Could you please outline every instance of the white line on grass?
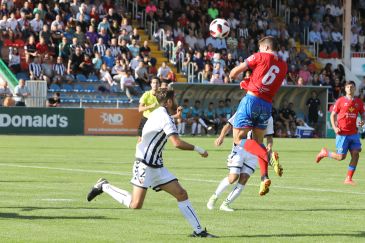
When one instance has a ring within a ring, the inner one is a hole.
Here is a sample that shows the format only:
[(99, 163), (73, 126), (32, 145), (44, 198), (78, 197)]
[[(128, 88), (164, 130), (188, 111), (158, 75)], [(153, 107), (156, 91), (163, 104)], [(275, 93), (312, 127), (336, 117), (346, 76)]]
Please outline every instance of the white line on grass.
[[(69, 168), (49, 167), (43, 166), (34, 166), (22, 165), (10, 164), (0, 163), (0, 166), (12, 167), (23, 168), (44, 169), (53, 170), (63, 171), (78, 172), (88, 173), (105, 174), (117, 175), (126, 176), (131, 176), (131, 173), (119, 172), (108, 171), (98, 170), (73, 169)], [(337, 190), (328, 189), (310, 188), (299, 187), (279, 186), (275, 186), (273, 187), (292, 190), (314, 191), (315, 192), (324, 192), (341, 193), (346, 194), (365, 195), (365, 192), (356, 192)], [(195, 178), (181, 178), (182, 180), (200, 182), (214, 183), (218, 183), (220, 181), (216, 180), (197, 179)], [(248, 185), (255, 185), (257, 184), (252, 184), (248, 183)]]

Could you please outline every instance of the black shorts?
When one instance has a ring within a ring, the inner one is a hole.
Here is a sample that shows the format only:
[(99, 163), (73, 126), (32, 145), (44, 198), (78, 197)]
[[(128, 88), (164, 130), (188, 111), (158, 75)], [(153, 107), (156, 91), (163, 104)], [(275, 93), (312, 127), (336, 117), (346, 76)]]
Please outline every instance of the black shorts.
[(147, 118), (143, 116), (142, 116), (138, 129), (138, 136), (141, 137), (142, 135), (142, 131), (144, 126), (147, 121)]

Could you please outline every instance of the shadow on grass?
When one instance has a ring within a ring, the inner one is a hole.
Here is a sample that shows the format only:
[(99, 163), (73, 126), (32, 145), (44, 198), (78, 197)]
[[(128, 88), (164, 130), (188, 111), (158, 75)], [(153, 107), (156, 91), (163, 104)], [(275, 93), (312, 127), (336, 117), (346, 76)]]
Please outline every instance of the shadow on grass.
[(299, 233), (287, 234), (271, 234), (245, 235), (240, 235), (224, 236), (220, 236), (220, 238), (267, 238), (278, 237), (282, 238), (289, 237), (287, 238), (304, 237), (319, 237), (323, 236), (334, 237), (355, 237), (364, 238), (365, 236), (365, 231), (356, 231), (358, 232), (350, 233), (321, 233), (303, 234)]
[(318, 208), (310, 209), (312, 208), (306, 209), (279, 209), (275, 208), (265, 209), (263, 208), (253, 209), (249, 208), (251, 209), (235, 209), (235, 211), (274, 211), (283, 212), (287, 211), (306, 212), (319, 212), (324, 211), (322, 212), (335, 211), (365, 211), (365, 209), (353, 208), (332, 208), (334, 209), (328, 208), (324, 208), (322, 209)]
[(83, 216), (85, 217), (79, 216), (36, 216), (34, 215), (30, 216), (20, 215), (17, 213), (0, 213), (0, 220), (3, 219), (24, 219), (28, 220), (47, 219), (45, 220), (52, 219), (72, 219), (70, 220), (79, 219), (118, 219), (116, 218), (110, 218), (103, 216)]

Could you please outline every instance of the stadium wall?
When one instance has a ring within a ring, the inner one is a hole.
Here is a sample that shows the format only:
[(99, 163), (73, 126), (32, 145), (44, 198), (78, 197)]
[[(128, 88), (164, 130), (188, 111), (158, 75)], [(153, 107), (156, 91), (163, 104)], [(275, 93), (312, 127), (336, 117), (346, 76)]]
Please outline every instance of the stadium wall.
[[(178, 103), (182, 104), (184, 99), (189, 99), (192, 106), (195, 100), (201, 100), (201, 107), (207, 107), (210, 102), (217, 104), (219, 100), (225, 100), (226, 98), (230, 98), (233, 106), (237, 107), (241, 99), (245, 93), (244, 91), (240, 89), (238, 84), (224, 84), (220, 85), (214, 84), (200, 84), (178, 83), (174, 83), (172, 86), (176, 93)], [(297, 117), (302, 117), (306, 120), (308, 113), (308, 109), (306, 106), (306, 102), (311, 96), (312, 91), (316, 91), (321, 102), (321, 108), (320, 108), (324, 115), (320, 119), (320, 130), (323, 131), (323, 136), (327, 136), (326, 123), (328, 100), (327, 87), (317, 86), (307, 86), (303, 87), (293, 86), (282, 86), (279, 90), (275, 97), (274, 106), (278, 111), (281, 107), (284, 100), (294, 103), (294, 106)]]

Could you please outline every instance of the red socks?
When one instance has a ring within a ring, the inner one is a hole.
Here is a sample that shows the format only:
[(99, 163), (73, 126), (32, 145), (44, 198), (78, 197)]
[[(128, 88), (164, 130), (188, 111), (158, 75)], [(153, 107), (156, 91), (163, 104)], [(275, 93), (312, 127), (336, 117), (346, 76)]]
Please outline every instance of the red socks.
[(243, 147), (246, 151), (258, 156), (258, 161), (260, 168), (260, 170), (261, 178), (266, 177), (268, 178), (268, 159), (267, 161), (268, 156), (266, 148), (257, 143), (256, 141), (252, 139), (247, 139), (249, 140), (246, 140), (243, 146)]

